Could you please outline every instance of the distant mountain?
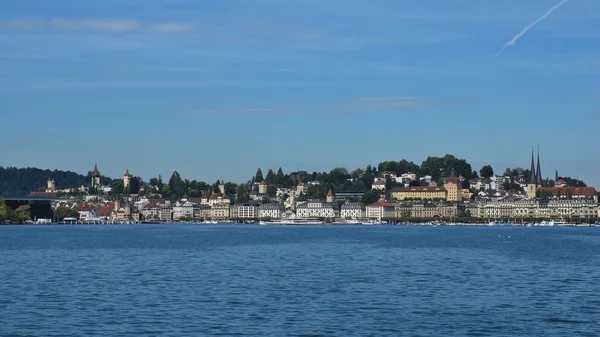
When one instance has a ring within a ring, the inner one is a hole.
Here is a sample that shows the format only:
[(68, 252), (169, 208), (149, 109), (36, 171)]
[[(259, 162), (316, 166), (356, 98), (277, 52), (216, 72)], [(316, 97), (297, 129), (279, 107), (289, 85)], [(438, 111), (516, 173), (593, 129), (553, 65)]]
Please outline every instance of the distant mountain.
[(38, 191), (47, 187), (47, 182), (49, 178), (54, 178), (56, 189), (63, 189), (82, 186), (83, 185), (87, 186), (91, 180), (91, 171), (87, 175), (83, 175), (69, 171), (53, 170), (44, 170), (36, 168), (26, 168), (4, 167), (0, 166), (0, 196), (25, 196), (34, 191)]

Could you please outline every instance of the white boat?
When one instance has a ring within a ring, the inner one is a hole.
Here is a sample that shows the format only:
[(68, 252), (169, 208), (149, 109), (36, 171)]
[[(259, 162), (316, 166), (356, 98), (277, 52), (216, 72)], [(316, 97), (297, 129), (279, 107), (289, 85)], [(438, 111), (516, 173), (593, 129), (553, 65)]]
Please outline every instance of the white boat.
[(347, 224), (360, 224), (360, 221), (356, 219), (348, 219), (347, 221), (346, 219), (344, 223)]

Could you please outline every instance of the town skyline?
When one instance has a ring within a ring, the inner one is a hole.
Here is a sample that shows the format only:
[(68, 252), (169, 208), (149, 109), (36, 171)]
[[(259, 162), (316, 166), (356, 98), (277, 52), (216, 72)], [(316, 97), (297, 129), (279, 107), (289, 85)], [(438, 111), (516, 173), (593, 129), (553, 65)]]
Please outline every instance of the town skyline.
[(594, 0), (567, 1), (556, 8), (559, 0), (510, 0), (495, 2), (430, 0), (424, 1), (305, 1), (286, 4), (273, 0), (227, 1), (106, 0), (52, 4), (42, 0), (23, 0), (4, 4), (0, 19), (0, 98), (5, 128), (0, 137), (5, 146), (0, 164), (6, 166), (68, 169), (83, 173), (96, 161), (107, 176), (119, 177), (127, 167), (144, 178), (178, 171), (191, 179), (244, 181), (257, 167), (325, 171), (341, 166), (350, 169), (400, 158), (418, 162), (428, 155), (442, 156), (448, 152), (470, 160), (474, 168), (490, 164), (499, 172), (506, 167), (524, 167), (530, 145), (540, 144), (544, 167), (577, 176), (591, 185), (600, 186), (596, 172), (600, 161), (594, 136), (598, 122), (600, 38), (599, 2)]

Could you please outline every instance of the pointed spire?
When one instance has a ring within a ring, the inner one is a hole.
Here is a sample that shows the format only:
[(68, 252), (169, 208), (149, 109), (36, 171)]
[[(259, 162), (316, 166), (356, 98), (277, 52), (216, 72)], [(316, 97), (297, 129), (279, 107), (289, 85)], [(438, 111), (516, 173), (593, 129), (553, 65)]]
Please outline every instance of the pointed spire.
[(535, 166), (534, 149), (532, 148), (531, 166), (530, 169), (531, 174), (530, 175), (530, 184), (535, 184), (537, 180), (536, 177)]
[(539, 145), (538, 146), (538, 156), (537, 160), (536, 179), (536, 184), (540, 186), (542, 185), (542, 181), (541, 166), (540, 160)]

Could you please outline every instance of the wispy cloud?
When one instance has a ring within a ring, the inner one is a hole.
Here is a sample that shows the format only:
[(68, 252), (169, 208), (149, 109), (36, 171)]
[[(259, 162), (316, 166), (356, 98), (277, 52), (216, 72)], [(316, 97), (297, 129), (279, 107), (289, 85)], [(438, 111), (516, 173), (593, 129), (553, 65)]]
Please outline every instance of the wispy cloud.
[(178, 114), (189, 115), (256, 115), (279, 116), (308, 115), (339, 115), (361, 113), (370, 114), (374, 113), (397, 112), (402, 112), (425, 108), (433, 107), (444, 103), (441, 101), (424, 99), (408, 96), (398, 96), (396, 97), (367, 97), (338, 101), (332, 101), (305, 107), (279, 106), (247, 107), (205, 108), (180, 108), (171, 110)]
[(170, 22), (163, 22), (159, 23), (154, 23), (149, 26), (149, 31), (157, 33), (167, 33), (165, 34), (174, 33), (183, 33), (192, 31), (196, 29), (196, 25), (192, 23)]
[(12, 20), (0, 22), (0, 29), (5, 30), (27, 31), (39, 29), (41, 26), (41, 22), (37, 20), (33, 19), (19, 19), (17, 20)]
[(140, 24), (137, 20), (131, 19), (119, 19), (109, 18), (105, 19), (101, 18), (88, 18), (84, 19), (54, 19), (50, 21), (49, 25), (53, 28), (61, 30), (77, 31), (84, 30), (89, 30), (109, 32), (122, 32), (135, 31), (140, 28)]
[(531, 29), (548, 17), (553, 12), (569, 1), (570, 0), (563, 0), (555, 5), (540, 17), (528, 25), (520, 32), (507, 42), (505, 44), (501, 50), (496, 54), (496, 56), (500, 55), (506, 48), (514, 46), (519, 39), (524, 35)]

